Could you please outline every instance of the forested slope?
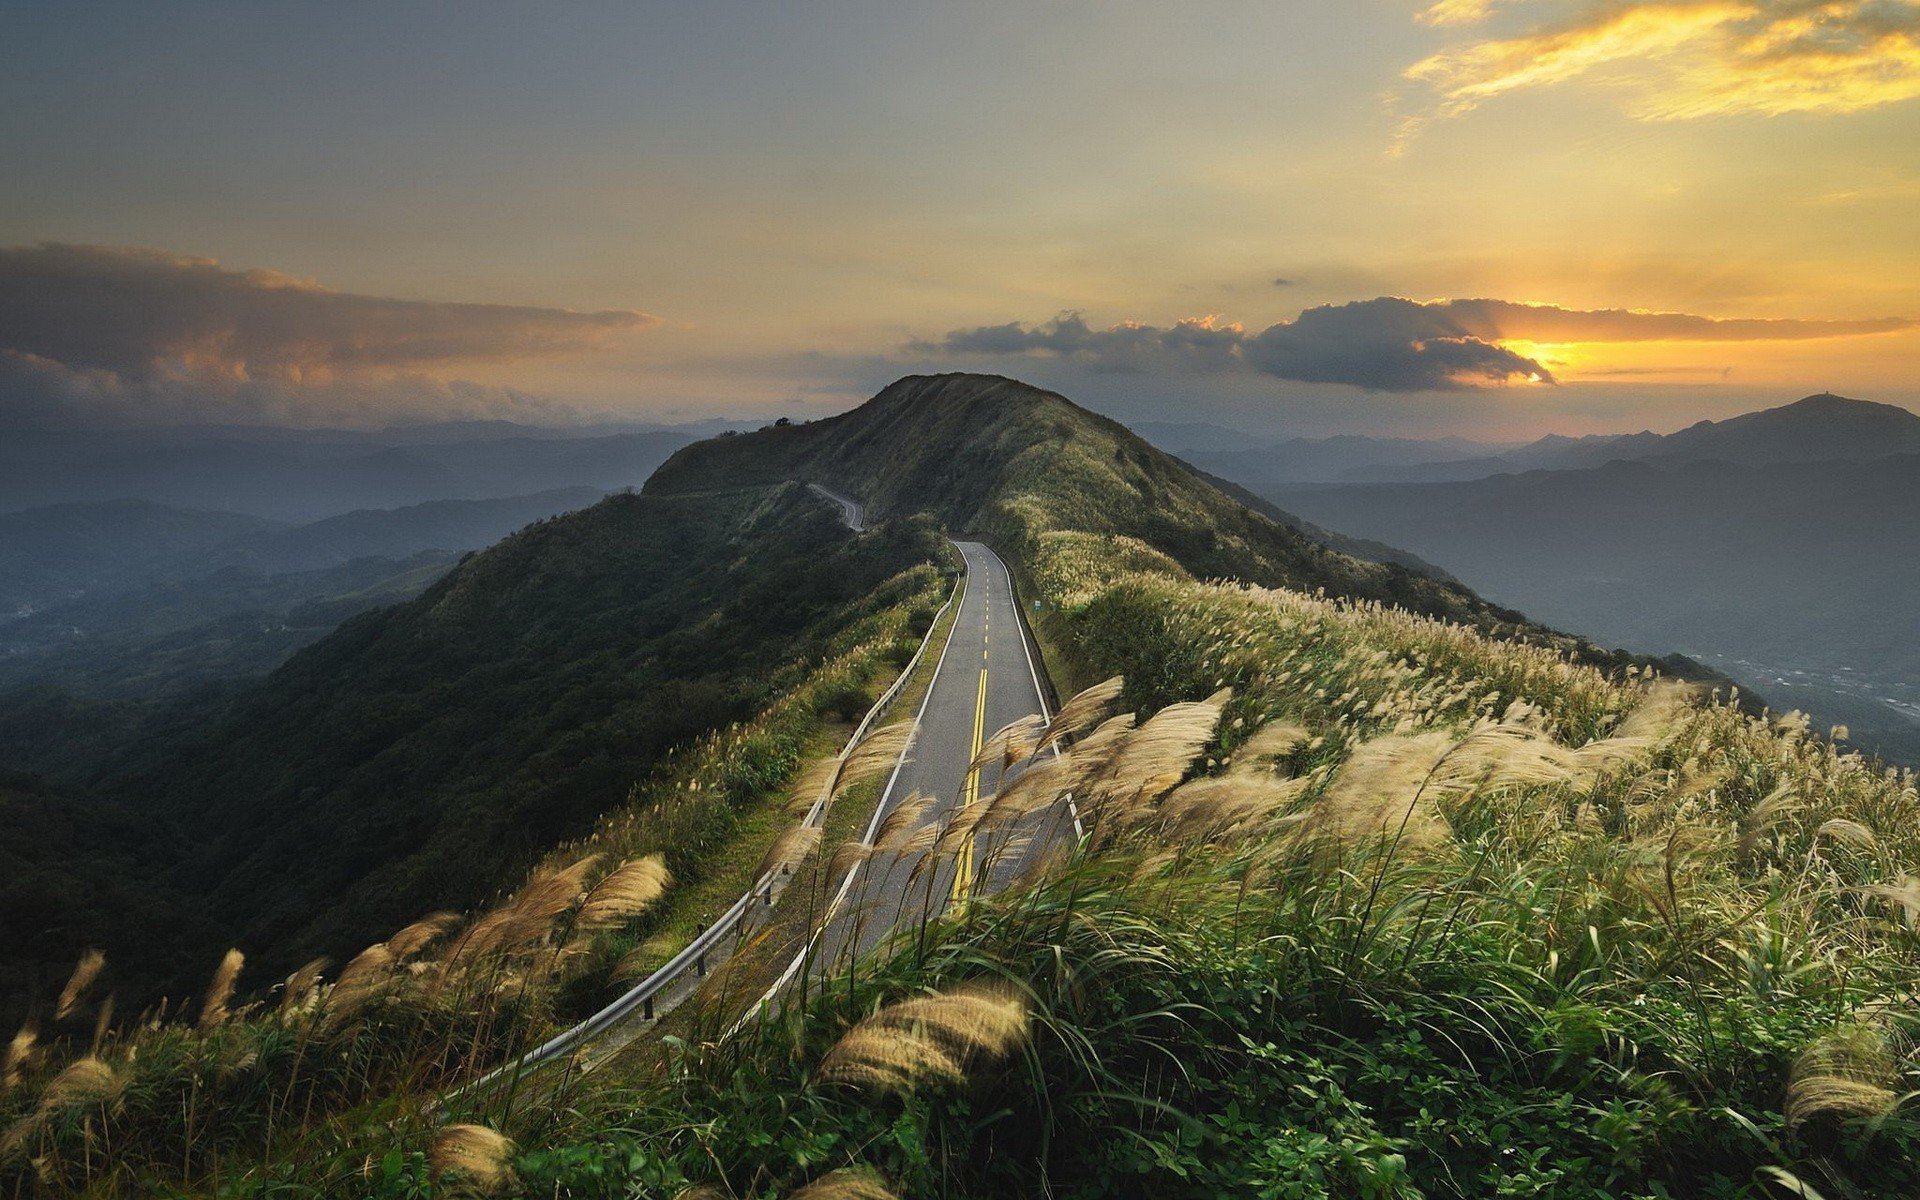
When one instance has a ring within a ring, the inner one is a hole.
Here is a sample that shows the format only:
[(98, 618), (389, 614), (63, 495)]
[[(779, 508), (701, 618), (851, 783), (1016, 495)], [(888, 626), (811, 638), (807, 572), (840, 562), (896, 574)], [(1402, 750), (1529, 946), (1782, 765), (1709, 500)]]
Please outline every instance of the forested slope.
[[(226, 945), (242, 946), (267, 970), (287, 970), (315, 954), (343, 955), (429, 910), (480, 903), (555, 843), (584, 833), (673, 748), (760, 711), (858, 615), (883, 582), (944, 552), (927, 524), (898, 523), (856, 540), (828, 506), (793, 486), (695, 498), (615, 496), (586, 511), (541, 522), (472, 558), (412, 602), (360, 616), (186, 729), (105, 750), (86, 795), (53, 807), (134, 815), (148, 830), (128, 846), (125, 831), (80, 839), (64, 868), (82, 899), (38, 964), (8, 963), (11, 995), (52, 989), (84, 945), (104, 947), (129, 998), (191, 989)], [(87, 881), (129, 870), (151, 901), (129, 911)], [(29, 838), (29, 824), (9, 823), (0, 842)]]

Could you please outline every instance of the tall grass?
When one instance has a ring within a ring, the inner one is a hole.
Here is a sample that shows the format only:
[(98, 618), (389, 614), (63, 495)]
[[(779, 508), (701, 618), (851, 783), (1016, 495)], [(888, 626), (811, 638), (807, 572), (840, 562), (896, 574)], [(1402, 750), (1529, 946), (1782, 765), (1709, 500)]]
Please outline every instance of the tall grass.
[[(1055, 537), (1064, 554), (1031, 563), (1066, 651), (1085, 673), (1125, 667), (1131, 714), (1108, 720), (1073, 743), (1060, 764), (1033, 768), (1021, 812), (1072, 790), (1091, 826), (1087, 845), (1060, 869), (911, 932), (833, 986), (730, 1039), (687, 1046), (631, 1093), (603, 1090), (523, 1156), (528, 1191), (666, 1196), (691, 1183), (731, 1196), (788, 1194), (834, 1171), (866, 1169), (907, 1195), (1428, 1196), (1908, 1196), (1920, 1191), (1915, 995), (1920, 995), (1920, 804), (1913, 777), (1843, 752), (1792, 714), (1774, 719), (1633, 668), (1603, 672), (1563, 653), (1370, 604), (1193, 580), (1133, 549), (1105, 559), (1088, 539)], [(972, 1057), (900, 1013), (976, 994), (1016, 996), (1031, 1025), (1006, 1056)]]
[[(982, 764), (1006, 784), (947, 824), (916, 799), (865, 844), (830, 857), (843, 870), (882, 852), (933, 862), (1072, 795), (1089, 827), (1086, 842), (991, 895), (900, 932), (883, 950), (730, 1037), (731, 1011), (546, 1103), (501, 1108), (482, 1126), (433, 1131), (394, 1104), (278, 1113), (299, 1149), (224, 1113), (277, 1096), (289, 1073), (219, 1066), (225, 1054), (287, 1062), (362, 1027), (390, 1040), (441, 979), (475, 981), (416, 1042), (444, 1056), (391, 1090), (458, 1076), (555, 1019), (553, 977), (621, 950), (613, 931), (571, 961), (564, 954), (604, 871), (658, 849), (653, 825), (619, 815), (510, 899), (550, 923), (524, 941), (513, 918), (483, 914), (460, 929), (498, 928), (503, 950), (485, 971), (459, 968), (459, 929), (368, 959), (371, 995), (349, 1020), (325, 1017), (354, 967), (281, 1014), (242, 1008), (203, 1031), (163, 1024), (133, 1059), (112, 1037), (90, 1055), (43, 1059), (29, 1037), (11, 1109), (53, 1182), (219, 1174), (229, 1194), (404, 1196), (482, 1187), (525, 1196), (816, 1196), (1893, 1197), (1920, 1194), (1916, 996), (1920, 996), (1920, 800), (1913, 776), (1843, 752), (1796, 715), (1757, 714), (1634, 667), (1603, 670), (1554, 645), (1318, 594), (1196, 580), (1146, 543), (1053, 529), (1025, 546), (1055, 656), (1087, 680), (1122, 674), (1063, 706), (1072, 728), (1009, 727)], [(374, 1098), (377, 1054), (354, 1058), (347, 1039), (319, 1057), (362, 1072), (354, 1097)], [(140, 1160), (129, 1141), (223, 1155), (223, 1162)], [(693, 805), (718, 772), (678, 776), (668, 801)], [(137, 1097), (157, 1077), (190, 1125)], [(194, 1062), (148, 1073), (159, 1053)]]
[[(106, 963), (98, 953), (83, 957), (43, 1032), (30, 1026), (10, 1043), (0, 1092), (0, 1193), (134, 1191), (277, 1174), (315, 1180), (342, 1167), (340, 1141), (367, 1127), (427, 1135), (431, 1105), (443, 1090), (525, 1050), (617, 993), (619, 964), (646, 935), (677, 887), (700, 877), (712, 855), (728, 846), (741, 813), (779, 798), (846, 690), (883, 687), (904, 643), (928, 621), (948, 583), (930, 567), (898, 577), (849, 618), (823, 660), (803, 666), (794, 685), (752, 720), (720, 731), (675, 755), (587, 838), (553, 850), (521, 886), (487, 910), (468, 915), (432, 913), (335, 967), (317, 960), (274, 985), (246, 977), (242, 951), (229, 951), (193, 1003), (163, 1006), (130, 1022), (113, 1024), (110, 1000), (87, 1004)], [(476, 1133), (430, 1157), (424, 1149), (389, 1164), (383, 1146), (370, 1173), (355, 1171), (349, 1192), (386, 1176), (453, 1188), (504, 1185), (510, 1173), (447, 1165), (486, 1140)]]

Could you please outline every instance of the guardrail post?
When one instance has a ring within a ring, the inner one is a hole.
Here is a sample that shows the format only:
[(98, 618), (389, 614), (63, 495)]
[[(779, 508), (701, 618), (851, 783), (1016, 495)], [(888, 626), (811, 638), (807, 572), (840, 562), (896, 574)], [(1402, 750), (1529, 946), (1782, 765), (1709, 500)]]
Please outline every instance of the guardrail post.
[(705, 954), (700, 954), (695, 961), (696, 975), (704, 978), (707, 972), (706, 959)]
[(650, 995), (644, 999), (642, 1014), (644, 1020), (651, 1021), (655, 1019), (654, 998)]

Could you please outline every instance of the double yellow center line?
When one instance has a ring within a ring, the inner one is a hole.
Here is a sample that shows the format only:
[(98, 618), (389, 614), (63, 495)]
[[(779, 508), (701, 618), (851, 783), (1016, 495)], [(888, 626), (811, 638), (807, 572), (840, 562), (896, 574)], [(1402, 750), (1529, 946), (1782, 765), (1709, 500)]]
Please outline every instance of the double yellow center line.
[[(983, 634), (983, 656), (979, 677), (969, 754), (969, 765), (960, 799), (960, 809), (962, 813), (979, 800), (979, 768), (974, 765), (980, 754), (983, 745), (988, 685), (987, 657), (989, 638)], [(975, 868), (975, 849), (973, 833), (969, 832), (962, 839), (957, 851), (954, 874), (950, 891), (950, 901), (956, 903), (965, 899), (974, 886)]]

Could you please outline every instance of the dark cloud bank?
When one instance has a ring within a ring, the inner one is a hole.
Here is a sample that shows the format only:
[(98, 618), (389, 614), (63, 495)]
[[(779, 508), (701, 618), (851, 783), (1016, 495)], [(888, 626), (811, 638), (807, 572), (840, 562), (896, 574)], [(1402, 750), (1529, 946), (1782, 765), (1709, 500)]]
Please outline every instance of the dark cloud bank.
[(441, 379), (440, 372), (460, 364), (550, 357), (589, 351), (655, 322), (653, 317), (626, 311), (577, 312), (551, 308), (393, 299), (340, 292), (271, 271), (236, 271), (207, 260), (136, 248), (43, 244), (0, 249), (0, 415), (14, 425), (187, 419), (374, 420), (427, 415), (496, 415), (546, 407), (521, 393)]
[(1383, 392), (1455, 390), (1532, 379), (1554, 381), (1544, 364), (1499, 344), (1504, 341), (1579, 342), (1796, 340), (1886, 332), (1910, 326), (1905, 320), (1855, 321), (1746, 320), (1620, 310), (1575, 310), (1486, 299), (1419, 302), (1390, 296), (1306, 310), (1296, 319), (1254, 333), (1206, 318), (1179, 322), (1169, 328), (1129, 322), (1103, 329), (1092, 327), (1076, 312), (1039, 324), (1012, 323), (952, 331), (936, 341), (913, 343), (915, 352), (960, 355), (1052, 355), (1106, 371), (1251, 370), (1294, 382), (1343, 384)]

